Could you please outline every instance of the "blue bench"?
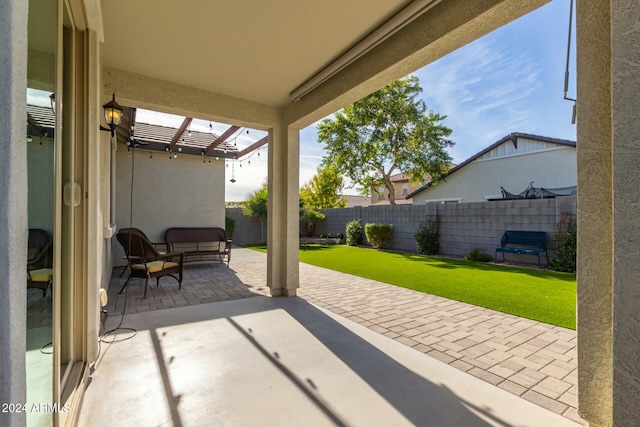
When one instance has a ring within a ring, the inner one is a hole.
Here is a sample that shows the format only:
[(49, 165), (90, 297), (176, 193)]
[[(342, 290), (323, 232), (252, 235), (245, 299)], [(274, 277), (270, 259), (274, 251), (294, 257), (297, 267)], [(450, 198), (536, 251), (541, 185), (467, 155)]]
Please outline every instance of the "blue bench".
[(505, 231), (501, 239), (501, 247), (498, 247), (495, 252), (495, 263), (498, 263), (497, 256), (498, 252), (502, 253), (503, 261), (505, 261), (505, 253), (525, 254), (538, 256), (538, 267), (541, 268), (540, 261), (540, 254), (544, 252), (547, 258), (547, 265), (549, 265), (549, 259), (547, 249), (547, 236), (546, 232), (534, 231)]

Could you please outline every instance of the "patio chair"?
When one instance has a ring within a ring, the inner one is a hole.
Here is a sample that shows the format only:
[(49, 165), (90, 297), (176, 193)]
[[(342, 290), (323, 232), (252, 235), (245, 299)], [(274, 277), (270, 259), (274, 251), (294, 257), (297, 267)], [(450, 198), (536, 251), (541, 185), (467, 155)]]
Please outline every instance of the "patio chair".
[(41, 289), (43, 294), (44, 299), (52, 284), (53, 275), (52, 264), (53, 247), (51, 239), (47, 231), (40, 229), (29, 229), (28, 240), (27, 269), (27, 289), (34, 288)]
[(137, 228), (123, 228), (118, 231), (120, 231), (125, 233), (129, 233), (129, 232), (138, 234), (143, 237), (147, 240), (162, 254), (168, 252), (168, 248), (167, 243), (163, 242), (159, 242), (157, 243), (153, 242), (147, 237), (143, 231)]
[(145, 286), (143, 298), (145, 298), (151, 278), (155, 278), (158, 286), (160, 277), (169, 276), (177, 280), (181, 289), (183, 274), (184, 253), (160, 253), (153, 244), (140, 230), (134, 229), (123, 229), (118, 231), (116, 236), (118, 241), (124, 250), (130, 270), (130, 274), (125, 283), (119, 291), (121, 294), (132, 277), (145, 279)]
[[(138, 234), (146, 239), (151, 242), (152, 245), (157, 249), (160, 254), (164, 254), (168, 252), (168, 245), (164, 242), (155, 243), (150, 241), (150, 240), (143, 231), (137, 228), (123, 228), (118, 230), (127, 233), (134, 233)], [(126, 256), (123, 258), (127, 259), (127, 264), (120, 274), (119, 278), (122, 277), (130, 266), (130, 262), (129, 264), (128, 259)]]

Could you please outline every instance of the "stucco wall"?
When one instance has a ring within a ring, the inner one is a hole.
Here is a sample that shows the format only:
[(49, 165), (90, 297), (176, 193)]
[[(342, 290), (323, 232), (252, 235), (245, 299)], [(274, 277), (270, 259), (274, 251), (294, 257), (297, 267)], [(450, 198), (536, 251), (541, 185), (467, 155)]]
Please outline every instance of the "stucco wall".
[[(27, 2), (14, 0), (0, 2), (0, 100), (0, 147), (2, 154), (0, 161), (0, 235), (2, 239), (0, 252), (0, 403), (26, 402), (25, 350), (26, 346), (26, 289), (25, 282), (26, 260), (21, 254), (27, 254), (28, 225), (27, 220), (28, 209), (27, 190), (27, 158), (25, 118), (27, 113), (25, 95), (27, 68), (27, 27), (28, 7)], [(0, 410), (0, 425), (10, 427), (24, 426), (26, 422), (26, 413), (8, 413)]]
[[(148, 152), (133, 150), (129, 153), (124, 145), (119, 144), (116, 153), (117, 180), (116, 185), (116, 223), (118, 228), (128, 228), (130, 221), (129, 217), (132, 209), (132, 226), (140, 229), (154, 242), (164, 241), (164, 231), (169, 227), (209, 226), (224, 227), (225, 208), (224, 197), (225, 168), (223, 160), (204, 163), (198, 156), (180, 155), (175, 159), (170, 159), (168, 154), (156, 152), (152, 155)], [(114, 238), (113, 243), (115, 265), (122, 265), (122, 249)], [(131, 187), (133, 191), (133, 204), (130, 203)], [(133, 161), (133, 187), (131, 183)]]
[(640, 180), (640, 115), (637, 108), (640, 103), (640, 56), (638, 47), (640, 43), (640, 9), (637, 2), (630, 0), (616, 0), (612, 2), (612, 59), (611, 68), (612, 90), (613, 156), (613, 266), (613, 352), (614, 356), (613, 375), (613, 426), (640, 426), (640, 411), (637, 406), (640, 399), (640, 313), (637, 306), (640, 301), (640, 287), (637, 282), (640, 275), (640, 194), (637, 187)]
[(485, 202), (485, 195), (498, 195), (501, 191), (500, 186), (513, 193), (518, 193), (526, 189), (532, 180), (535, 187), (553, 188), (575, 186), (577, 182), (576, 149), (571, 147), (550, 150), (484, 160), (478, 159), (466, 165), (436, 185), (427, 189), (413, 197), (413, 204), (422, 204), (429, 200), (448, 199), (459, 199), (463, 202)]

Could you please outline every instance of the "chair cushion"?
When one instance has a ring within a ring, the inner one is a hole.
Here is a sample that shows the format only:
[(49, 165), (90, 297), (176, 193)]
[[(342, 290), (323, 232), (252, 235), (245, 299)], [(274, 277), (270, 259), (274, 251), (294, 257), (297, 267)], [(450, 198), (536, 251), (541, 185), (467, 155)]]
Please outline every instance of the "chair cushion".
[(155, 261), (149, 262), (145, 264), (133, 264), (130, 268), (138, 270), (148, 271), (148, 273), (154, 273), (159, 272), (165, 269), (173, 267), (177, 267), (179, 264), (174, 262)]
[(28, 272), (31, 281), (36, 282), (49, 282), (52, 280), (53, 270), (50, 268), (41, 268), (43, 269), (32, 270)]

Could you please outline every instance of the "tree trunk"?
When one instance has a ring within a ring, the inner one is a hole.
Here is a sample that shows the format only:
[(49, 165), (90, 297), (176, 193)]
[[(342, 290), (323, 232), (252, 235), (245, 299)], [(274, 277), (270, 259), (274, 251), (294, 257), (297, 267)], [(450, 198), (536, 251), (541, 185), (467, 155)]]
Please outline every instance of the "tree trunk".
[(389, 201), (390, 205), (395, 205), (395, 189), (393, 185), (390, 181), (386, 181), (386, 186), (389, 191)]

